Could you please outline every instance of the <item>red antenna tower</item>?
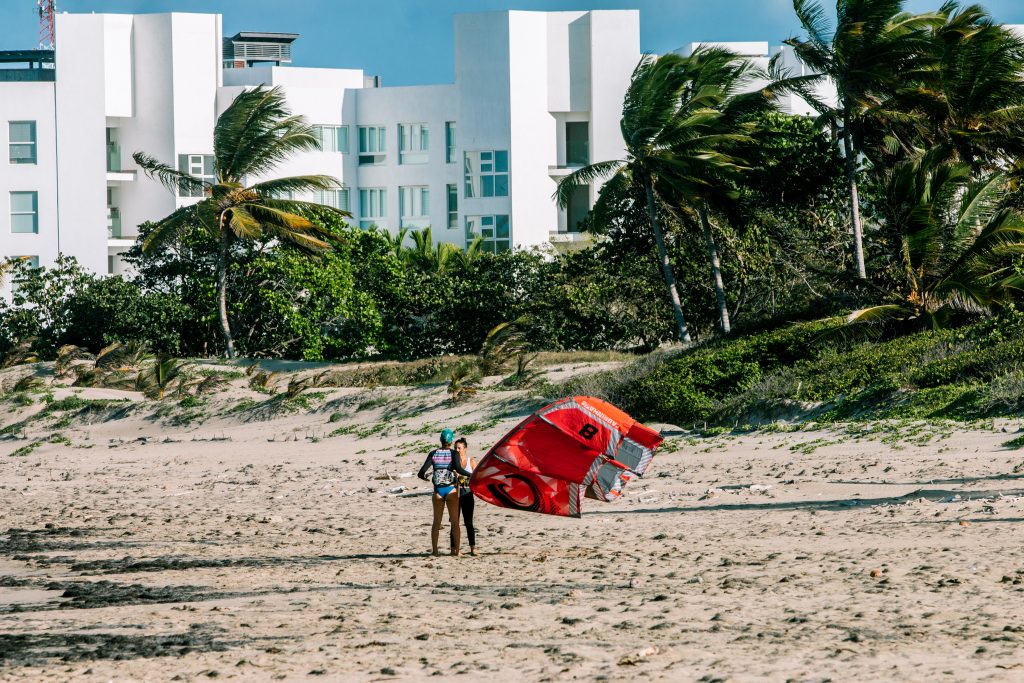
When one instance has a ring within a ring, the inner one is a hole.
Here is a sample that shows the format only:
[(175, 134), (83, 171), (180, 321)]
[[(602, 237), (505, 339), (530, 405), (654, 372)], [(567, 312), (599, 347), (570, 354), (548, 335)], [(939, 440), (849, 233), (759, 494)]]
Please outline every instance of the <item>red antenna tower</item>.
[(39, 47), (41, 49), (51, 50), (55, 49), (55, 28), (56, 0), (37, 0), (37, 9), (39, 17), (40, 26), (39, 35), (40, 36)]

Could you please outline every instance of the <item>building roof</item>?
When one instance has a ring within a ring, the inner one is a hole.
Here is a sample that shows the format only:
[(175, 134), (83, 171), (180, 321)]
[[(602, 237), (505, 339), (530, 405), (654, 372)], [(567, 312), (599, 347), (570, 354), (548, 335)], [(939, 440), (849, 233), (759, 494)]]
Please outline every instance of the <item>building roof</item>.
[(0, 63), (54, 63), (54, 50), (36, 50), (22, 50), (0, 51)]
[(271, 42), (292, 43), (298, 38), (300, 34), (288, 33), (266, 32), (240, 32), (228, 39), (234, 41), (246, 41), (251, 40), (265, 42)]

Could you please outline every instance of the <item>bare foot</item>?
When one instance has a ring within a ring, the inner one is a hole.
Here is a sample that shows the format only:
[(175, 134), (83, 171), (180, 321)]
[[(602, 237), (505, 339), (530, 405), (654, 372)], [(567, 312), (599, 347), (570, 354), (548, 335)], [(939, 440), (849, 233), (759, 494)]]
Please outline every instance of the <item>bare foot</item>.
[(432, 552), (432, 556), (436, 557), (440, 556), (440, 555), (439, 551), (435, 550), (433, 551)]
[(470, 548), (469, 555), (475, 557), (477, 554), (475, 550), (475, 548)]

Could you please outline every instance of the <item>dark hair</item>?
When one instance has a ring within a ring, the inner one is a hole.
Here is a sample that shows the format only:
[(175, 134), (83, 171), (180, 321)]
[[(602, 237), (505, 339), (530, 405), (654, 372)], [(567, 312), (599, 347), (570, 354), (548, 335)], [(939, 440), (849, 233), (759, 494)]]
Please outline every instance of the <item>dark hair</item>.
[(464, 445), (468, 448), (468, 443), (466, 439), (467, 438), (461, 437), (455, 441), (454, 444), (456, 445), (460, 443)]

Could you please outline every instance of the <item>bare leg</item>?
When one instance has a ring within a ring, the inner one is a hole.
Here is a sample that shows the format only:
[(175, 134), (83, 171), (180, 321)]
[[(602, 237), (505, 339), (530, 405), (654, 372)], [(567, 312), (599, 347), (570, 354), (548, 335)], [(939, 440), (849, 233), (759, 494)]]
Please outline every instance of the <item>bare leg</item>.
[(439, 555), (438, 546), (439, 534), (441, 526), (443, 514), (445, 506), (445, 500), (440, 497), (437, 493), (432, 494), (433, 518), (431, 532), (432, 554), (435, 556)]
[(460, 555), (461, 532), (459, 524), (459, 495), (457, 490), (449, 494), (445, 500), (447, 506), (451, 528), (450, 536), (452, 542), (451, 553), (454, 557)]

